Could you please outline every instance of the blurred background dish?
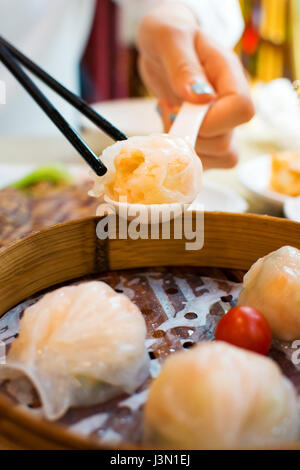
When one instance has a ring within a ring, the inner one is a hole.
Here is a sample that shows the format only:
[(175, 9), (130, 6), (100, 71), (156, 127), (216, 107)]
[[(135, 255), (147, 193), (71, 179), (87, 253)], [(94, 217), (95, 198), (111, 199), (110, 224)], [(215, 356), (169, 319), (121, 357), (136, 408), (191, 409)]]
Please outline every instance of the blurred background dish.
[(300, 197), (296, 197), (292, 198), (287, 198), (284, 203), (284, 214), (287, 218), (296, 222), (300, 222)]
[(298, 152), (286, 151), (279, 151), (257, 157), (241, 164), (238, 168), (238, 178), (241, 183), (256, 199), (261, 201), (265, 206), (269, 213), (276, 215), (278, 213), (279, 215), (285, 203), (292, 195), (292, 199), (300, 196), (300, 155)]
[(279, 212), (282, 209), (284, 201), (289, 197), (274, 191), (270, 188), (271, 170), (271, 154), (266, 154), (249, 160), (241, 164), (238, 169), (238, 178), (242, 185), (252, 194), (254, 198), (258, 199), (265, 204), (269, 211)]
[[(2, 189), (9, 186), (13, 186), (16, 181), (19, 181), (29, 175), (37, 169), (45, 167), (37, 167), (37, 165), (33, 163), (29, 164), (4, 164), (0, 163), (0, 189)], [(78, 164), (72, 164), (65, 167), (70, 174), (71, 178), (73, 182), (79, 181), (83, 181), (89, 178), (89, 168), (84, 165)], [(55, 168), (55, 164), (52, 163), (52, 168)], [(64, 169), (64, 166), (61, 167)]]

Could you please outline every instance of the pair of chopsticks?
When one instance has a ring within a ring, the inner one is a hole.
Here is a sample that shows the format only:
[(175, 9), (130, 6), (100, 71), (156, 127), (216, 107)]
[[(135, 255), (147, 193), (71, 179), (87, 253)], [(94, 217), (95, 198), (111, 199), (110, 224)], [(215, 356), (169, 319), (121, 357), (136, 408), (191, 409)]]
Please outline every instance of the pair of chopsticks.
[(107, 170), (105, 166), (74, 129), (70, 125), (24, 71), (18, 62), (19, 62), (27, 69), (78, 110), (108, 135), (115, 140), (124, 140), (128, 137), (119, 130), (87, 104), (86, 102), (65, 87), (17, 49), (2, 37), (0, 35), (0, 59), (41, 108), (84, 159), (97, 175), (101, 176), (105, 174)]

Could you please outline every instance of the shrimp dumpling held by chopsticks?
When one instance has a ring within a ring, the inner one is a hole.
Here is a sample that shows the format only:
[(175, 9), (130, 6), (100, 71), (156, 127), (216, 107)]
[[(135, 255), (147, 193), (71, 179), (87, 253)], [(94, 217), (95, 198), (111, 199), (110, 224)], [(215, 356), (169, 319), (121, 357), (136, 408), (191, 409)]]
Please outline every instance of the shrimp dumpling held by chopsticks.
[(290, 246), (284, 246), (277, 250), (256, 261), (244, 277), (243, 284), (243, 288), (239, 296), (238, 305), (248, 305), (260, 311), (267, 320), (274, 336), (279, 339), (287, 341), (291, 341), (300, 338), (300, 250)]
[(117, 202), (122, 201), (132, 204), (147, 204), (191, 203), (200, 191), (202, 187), (202, 165), (200, 159), (187, 139), (172, 137), (166, 134), (130, 137), (128, 140), (117, 142), (104, 150), (101, 159), (108, 169), (107, 173), (101, 177), (94, 177), (95, 181), (94, 187), (90, 194), (96, 197), (104, 197)]
[(171, 355), (166, 361), (161, 372), (151, 385), (145, 409), (145, 442), (156, 447), (182, 449), (220, 449), (227, 448), (260, 447), (294, 439), (297, 435), (298, 423), (296, 394), (292, 385), (282, 374), (276, 363), (271, 359), (255, 353), (244, 350), (220, 341), (205, 342), (186, 351)]
[(102, 402), (123, 392), (131, 393), (142, 384), (148, 374), (149, 360), (145, 345), (146, 327), (141, 311), (124, 295), (116, 293), (112, 288), (103, 282), (93, 281), (76, 285), (63, 287), (45, 295), (36, 303), (26, 309), (20, 323), (20, 332), (18, 337), (12, 344), (7, 356), (7, 364), (0, 369), (0, 380), (14, 379), (24, 375), (31, 380), (39, 395), (45, 415), (48, 419), (56, 419), (62, 416), (69, 407), (89, 405)]

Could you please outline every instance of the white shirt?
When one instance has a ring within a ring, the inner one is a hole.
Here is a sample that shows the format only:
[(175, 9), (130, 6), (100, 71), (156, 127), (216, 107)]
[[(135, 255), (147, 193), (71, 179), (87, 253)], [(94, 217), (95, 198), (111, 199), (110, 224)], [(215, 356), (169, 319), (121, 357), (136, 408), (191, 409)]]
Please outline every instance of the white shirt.
[[(0, 31), (4, 38), (11, 42), (72, 91), (79, 93), (78, 65), (90, 30), (95, 4), (94, 0), (0, 0)], [(0, 63), (0, 80), (5, 83), (6, 93), (6, 104), (0, 104), (0, 135), (50, 135), (58, 132), (55, 127), (38, 106), (4, 67)], [(214, 39), (229, 47), (233, 46), (239, 38), (243, 30), (243, 23), (237, 0), (180, 0), (192, 8), (198, 17), (202, 28), (208, 34), (213, 34)], [(163, 0), (115, 0), (120, 4), (122, 13), (122, 36), (125, 42), (133, 42), (138, 24), (142, 17)], [(77, 112), (46, 87), (40, 84), (41, 88), (53, 103), (73, 126), (77, 126), (79, 117)]]
[[(197, 16), (202, 29), (207, 35), (212, 36), (214, 40), (227, 47), (233, 48), (240, 38), (244, 28), (244, 24), (238, 0), (178, 0), (191, 8)], [(127, 42), (134, 42), (135, 35), (139, 22), (143, 16), (156, 6), (162, 3), (162, 0), (114, 0), (121, 5), (123, 16), (123, 20), (121, 25), (122, 29), (123, 37)], [(174, 2), (174, 0), (164, 0), (164, 2)]]

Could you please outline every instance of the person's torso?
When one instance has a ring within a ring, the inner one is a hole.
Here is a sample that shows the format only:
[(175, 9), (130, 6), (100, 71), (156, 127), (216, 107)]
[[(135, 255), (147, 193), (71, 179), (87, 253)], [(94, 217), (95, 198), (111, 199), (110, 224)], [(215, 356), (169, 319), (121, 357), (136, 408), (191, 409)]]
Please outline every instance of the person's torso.
[[(78, 65), (91, 24), (94, 8), (94, 0), (0, 0), (0, 27), (1, 35), (21, 50), (66, 86), (73, 91), (78, 92)], [(0, 64), (0, 80), (5, 81), (6, 95), (6, 103), (0, 106), (0, 135), (48, 135), (56, 132), (55, 127), (5, 68)], [(76, 125), (76, 116), (73, 109), (65, 103), (46, 87), (41, 85), (41, 88), (72, 124)]]

